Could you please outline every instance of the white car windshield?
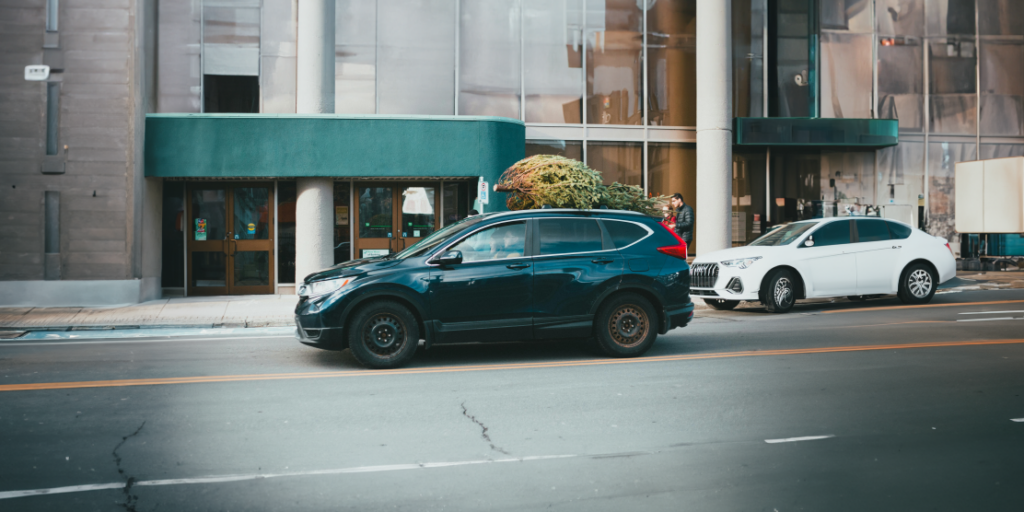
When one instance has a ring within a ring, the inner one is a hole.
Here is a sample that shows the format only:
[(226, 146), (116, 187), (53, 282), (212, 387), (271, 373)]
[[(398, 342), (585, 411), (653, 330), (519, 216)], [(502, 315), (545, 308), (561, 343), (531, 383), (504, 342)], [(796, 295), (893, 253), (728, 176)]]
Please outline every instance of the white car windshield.
[(781, 246), (790, 244), (807, 231), (817, 225), (818, 221), (805, 221), (788, 224), (766, 234), (749, 244), (751, 246)]

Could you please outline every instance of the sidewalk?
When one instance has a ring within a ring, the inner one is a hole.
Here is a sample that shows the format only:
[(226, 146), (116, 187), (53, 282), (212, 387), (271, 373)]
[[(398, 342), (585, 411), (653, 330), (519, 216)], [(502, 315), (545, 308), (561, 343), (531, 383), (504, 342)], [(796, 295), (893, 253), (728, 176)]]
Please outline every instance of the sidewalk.
[[(0, 339), (18, 335), (25, 331), (51, 330), (56, 331), (81, 330), (158, 328), (224, 328), (289, 327), (294, 325), (293, 313), (297, 300), (296, 295), (262, 295), (258, 296), (227, 296), (172, 298), (146, 302), (131, 306), (96, 308), (81, 307), (71, 308), (0, 308)], [(958, 291), (990, 289), (1024, 288), (1024, 271), (985, 272), (959, 271), (957, 279), (940, 287), (940, 291)], [(699, 298), (693, 297), (697, 311), (710, 308)]]
[(172, 327), (179, 328), (257, 327), (294, 326), (293, 312), (298, 298), (294, 295), (261, 295), (257, 296), (224, 296), (173, 298), (151, 301), (129, 306), (94, 308), (85, 307), (61, 308), (24, 307), (20, 308), (0, 308), (0, 330), (90, 330), (94, 329)]

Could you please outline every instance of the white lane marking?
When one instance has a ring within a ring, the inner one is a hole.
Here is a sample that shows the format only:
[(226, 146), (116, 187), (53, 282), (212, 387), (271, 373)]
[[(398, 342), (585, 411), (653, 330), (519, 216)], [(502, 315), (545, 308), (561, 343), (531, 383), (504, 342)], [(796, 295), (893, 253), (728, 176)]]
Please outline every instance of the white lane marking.
[(966, 312), (958, 313), (961, 315), (971, 315), (994, 314), (999, 314), (1020, 313), (1024, 313), (1024, 310), (1016, 310), (1012, 311), (994, 311), (972, 312)]
[[(287, 477), (381, 472), (438, 468), (482, 464), (575, 458), (579, 455), (550, 455), (546, 456), (533, 456), (514, 458), (404, 464), (356, 467), (282, 473), (226, 475), (191, 478), (136, 481), (133, 486), (161, 486), (220, 483)], [(80, 492), (109, 489), (120, 489), (126, 487), (124, 482), (61, 487), (41, 489), (8, 491), (0, 492), (0, 499), (7, 499), (31, 496)]]
[(129, 339), (106, 340), (101, 339), (91, 340), (59, 342), (42, 339), (31, 343), (11, 343), (0, 341), (0, 347), (38, 347), (68, 345), (109, 344), (144, 343), (190, 342), (199, 341), (208, 341), (242, 339), (248, 340), (257, 339), (288, 338), (296, 339), (295, 335), (278, 335), (276, 336), (228, 336), (208, 338), (192, 338), (182, 339), (178, 338), (164, 339), (128, 338)]
[(1012, 317), (998, 317), (996, 318), (991, 318), (969, 319), (960, 319), (956, 322), (981, 322), (996, 321), (1013, 320), (1016, 318)]
[(821, 435), (817, 436), (808, 436), (788, 438), (776, 439), (766, 439), (765, 442), (771, 444), (793, 442), (816, 440), (831, 438), (836, 437), (833, 435)]
[(1011, 419), (1012, 422), (1024, 423), (1024, 418), (1017, 418), (1015, 419)]

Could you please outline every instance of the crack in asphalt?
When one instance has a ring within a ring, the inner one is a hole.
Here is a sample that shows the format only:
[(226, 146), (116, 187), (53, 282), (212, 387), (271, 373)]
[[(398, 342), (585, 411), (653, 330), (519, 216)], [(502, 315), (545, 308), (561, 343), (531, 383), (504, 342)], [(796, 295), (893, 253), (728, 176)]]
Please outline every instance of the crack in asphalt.
[(137, 480), (134, 476), (126, 475), (124, 470), (121, 466), (122, 459), (117, 452), (120, 447), (129, 439), (139, 434), (145, 425), (145, 420), (131, 435), (122, 437), (122, 441), (115, 447), (112, 453), (118, 472), (121, 476), (126, 478), (126, 483), (123, 489), (126, 501), (120, 505), (130, 512), (136, 512), (136, 507), (138, 500), (138, 496), (130, 493)]
[(481, 434), (483, 439), (488, 443), (491, 449), (506, 455), (510, 453), (495, 445), (487, 433), (489, 429), (473, 415), (469, 414), (464, 401), (461, 405), (463, 415), (479, 426), (480, 426), (482, 430)]

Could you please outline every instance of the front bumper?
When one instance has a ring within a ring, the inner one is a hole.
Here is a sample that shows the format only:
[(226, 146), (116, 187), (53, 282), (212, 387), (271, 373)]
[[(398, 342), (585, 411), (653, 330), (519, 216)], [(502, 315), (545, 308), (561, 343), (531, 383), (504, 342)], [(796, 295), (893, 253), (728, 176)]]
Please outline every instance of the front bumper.
[[(764, 273), (754, 268), (741, 269), (726, 267), (720, 265), (717, 277), (712, 287), (695, 287), (691, 285), (690, 296), (705, 299), (716, 299), (740, 301), (760, 301), (758, 293)], [(735, 286), (736, 282), (740, 286)]]
[(329, 350), (343, 350), (348, 347), (345, 342), (343, 328), (337, 327), (324, 327), (318, 315), (295, 315), (296, 331), (296, 337), (300, 343), (322, 349)]

